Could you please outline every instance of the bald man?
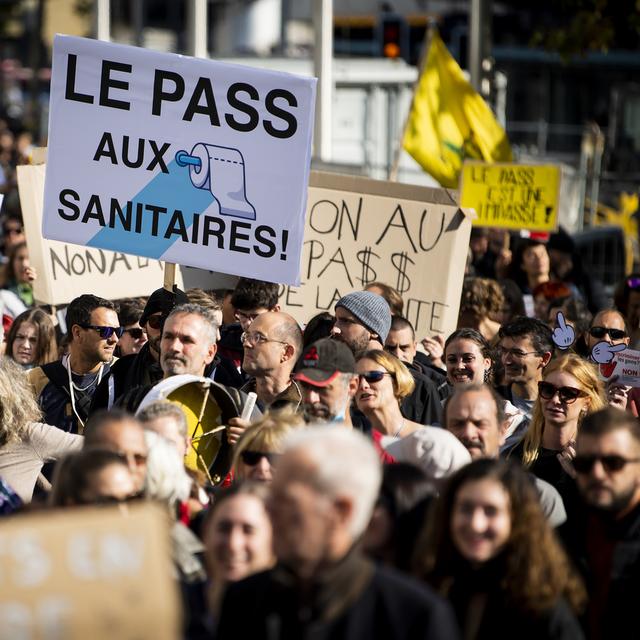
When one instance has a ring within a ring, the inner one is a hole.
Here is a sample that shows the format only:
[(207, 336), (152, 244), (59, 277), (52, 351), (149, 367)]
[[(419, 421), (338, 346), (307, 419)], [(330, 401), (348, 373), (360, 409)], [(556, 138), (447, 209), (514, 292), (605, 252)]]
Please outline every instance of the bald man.
[(241, 389), (246, 392), (255, 391), (261, 408), (276, 409), (290, 404), (296, 410), (301, 410), (302, 394), (297, 384), (291, 377), (293, 369), (302, 349), (302, 332), (294, 317), (280, 311), (258, 315), (241, 337), (244, 351), (243, 369), (252, 379)]

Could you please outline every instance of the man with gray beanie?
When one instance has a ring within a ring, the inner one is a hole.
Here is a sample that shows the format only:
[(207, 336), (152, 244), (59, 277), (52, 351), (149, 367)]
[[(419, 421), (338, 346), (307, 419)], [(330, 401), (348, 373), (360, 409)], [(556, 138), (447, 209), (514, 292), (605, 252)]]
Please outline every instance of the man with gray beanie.
[[(341, 341), (350, 348), (356, 359), (367, 350), (374, 349), (382, 350), (391, 326), (392, 319), (390, 307), (383, 297), (368, 291), (355, 291), (340, 298), (335, 307), (335, 323), (332, 333), (332, 338)], [(405, 418), (426, 425), (441, 424), (441, 408), (437, 386), (424, 376), (414, 375), (415, 388), (413, 392), (402, 401), (401, 410)], [(358, 411), (352, 409), (352, 421), (360, 428), (368, 432), (366, 420)]]
[(356, 291), (343, 296), (335, 305), (335, 323), (332, 333), (332, 337), (345, 343), (351, 350), (356, 358), (367, 349), (382, 349), (391, 325), (391, 311), (387, 302), (380, 296), (374, 293), (366, 291)]

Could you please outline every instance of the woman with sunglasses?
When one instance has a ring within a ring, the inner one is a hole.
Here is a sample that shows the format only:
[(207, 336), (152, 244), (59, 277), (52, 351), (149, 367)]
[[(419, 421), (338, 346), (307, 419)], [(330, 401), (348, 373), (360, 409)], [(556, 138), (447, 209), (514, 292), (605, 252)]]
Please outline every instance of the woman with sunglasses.
[[(401, 401), (412, 393), (415, 385), (412, 375), (401, 361), (390, 353), (380, 350), (369, 350), (359, 357), (356, 364), (356, 372), (360, 378), (355, 398), (357, 407), (368, 419), (373, 429), (374, 442), (382, 446), (393, 441), (403, 438), (425, 426), (407, 419), (403, 415), (400, 408)], [(389, 461), (383, 456), (383, 460)]]
[(555, 486), (563, 498), (568, 510), (576, 498), (576, 489), (571, 474), (567, 472), (567, 462), (575, 456), (574, 445), (581, 420), (588, 414), (605, 406), (603, 387), (595, 366), (572, 352), (551, 361), (544, 370), (543, 379), (538, 386), (539, 397), (535, 402), (530, 426), (522, 441), (511, 450), (509, 457), (521, 460), (523, 465), (538, 477)]
[(6, 355), (26, 370), (58, 360), (58, 348), (54, 324), (49, 315), (39, 308), (35, 308), (24, 312), (17, 317), (12, 324), (6, 338)]
[(246, 430), (236, 444), (232, 468), (235, 479), (269, 483), (272, 481), (275, 462), (282, 450), (282, 445), (285, 438), (293, 429), (304, 426), (303, 418), (299, 414), (282, 410), (272, 414), (268, 413)]
[(416, 549), (414, 565), (415, 573), (452, 603), (462, 636), (467, 640), (489, 640), (514, 637), (523, 640), (555, 639), (578, 640), (584, 637), (576, 618), (585, 600), (584, 589), (542, 512), (534, 485), (518, 466), (505, 461), (484, 458), (471, 462), (452, 476), (437, 502)]

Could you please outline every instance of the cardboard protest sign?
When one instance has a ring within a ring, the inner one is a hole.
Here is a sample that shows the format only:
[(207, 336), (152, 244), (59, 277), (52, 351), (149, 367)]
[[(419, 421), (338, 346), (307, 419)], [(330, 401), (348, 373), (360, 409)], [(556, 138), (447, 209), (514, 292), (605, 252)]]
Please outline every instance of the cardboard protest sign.
[(44, 237), (221, 272), (289, 283), (298, 283), (311, 145), (316, 79), (74, 37), (56, 36), (54, 41), (43, 233)]
[(456, 328), (464, 270), (469, 244), (472, 212), (463, 211), (456, 205), (456, 192), (312, 171), (310, 182), (302, 266), (302, 285), (298, 287), (285, 286), (281, 289), (280, 306), (303, 324), (316, 314), (325, 311), (333, 312), (335, 303), (341, 296), (375, 281), (381, 281), (396, 288), (404, 298), (406, 316), (415, 327), (418, 338), (438, 334), (447, 335)]
[(542, 231), (552, 231), (557, 228), (560, 190), (560, 167), (553, 165), (490, 164), (472, 161), (466, 161), (463, 166), (460, 185), (460, 206), (476, 209), (477, 217), (474, 221), (474, 226), (483, 226)]
[[(65, 304), (81, 294), (90, 293), (109, 299), (147, 295), (162, 286), (163, 264), (156, 260), (64, 243), (45, 239), (41, 234), (45, 169), (44, 165), (24, 165), (17, 168), (18, 185), (23, 215), (30, 262), (36, 269), (38, 276), (34, 283), (34, 296), (39, 303), (56, 305)], [(184, 286), (179, 271), (176, 276), (177, 286)]]
[(63, 638), (67, 640), (111, 640), (115, 638), (134, 638), (142, 640), (174, 640), (180, 634), (180, 619), (177, 588), (173, 580), (167, 515), (154, 505), (127, 506), (124, 513), (118, 507), (82, 508), (17, 516), (0, 523), (0, 640)]
[(625, 349), (614, 354), (610, 362), (598, 365), (601, 377), (606, 381), (611, 379), (612, 377), (617, 376), (616, 384), (634, 387), (640, 387), (640, 351), (629, 349)]

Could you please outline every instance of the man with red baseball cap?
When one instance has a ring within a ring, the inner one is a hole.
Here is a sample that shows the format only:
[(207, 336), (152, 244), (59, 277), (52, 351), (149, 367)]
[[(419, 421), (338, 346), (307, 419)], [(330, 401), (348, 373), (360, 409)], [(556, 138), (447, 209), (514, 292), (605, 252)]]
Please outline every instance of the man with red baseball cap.
[(293, 377), (301, 387), (305, 419), (309, 422), (341, 422), (350, 427), (352, 426), (349, 409), (351, 401), (358, 389), (358, 377), (355, 372), (356, 366), (354, 355), (345, 343), (329, 338), (324, 338), (313, 343), (304, 350), (295, 367)]

